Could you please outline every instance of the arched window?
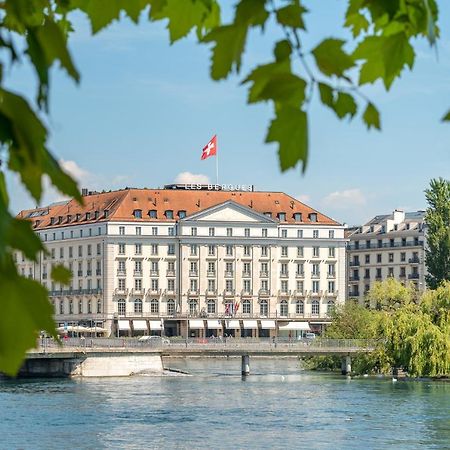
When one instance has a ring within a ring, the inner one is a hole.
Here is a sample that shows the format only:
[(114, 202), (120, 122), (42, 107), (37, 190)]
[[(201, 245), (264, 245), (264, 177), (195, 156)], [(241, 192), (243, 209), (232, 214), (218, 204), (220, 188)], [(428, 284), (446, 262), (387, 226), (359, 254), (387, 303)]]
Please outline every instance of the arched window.
[(59, 305), (59, 314), (62, 314), (60, 315), (64, 314), (64, 301), (62, 300), (60, 300)]
[(318, 316), (320, 311), (320, 305), (318, 300), (313, 300), (312, 303), (312, 315), (314, 315)]
[(260, 315), (263, 316), (268, 316), (268, 304), (267, 300), (261, 300), (260, 303)]
[(100, 314), (102, 311), (102, 301), (99, 299), (97, 302), (97, 314)]
[(296, 305), (296, 314), (303, 315), (304, 313), (304, 301), (302, 300), (297, 300)]
[(242, 302), (242, 312), (245, 314), (251, 314), (251, 301), (247, 299)]
[(215, 314), (216, 312), (216, 301), (213, 299), (208, 299), (207, 302), (207, 313), (210, 314)]
[(334, 311), (335, 305), (333, 300), (329, 300), (327, 304), (327, 313), (330, 314)]
[(142, 299), (135, 299), (134, 304), (134, 312), (137, 313), (142, 313)]
[(125, 299), (119, 299), (118, 302), (118, 314), (124, 316), (126, 315), (126, 303)]
[(159, 300), (157, 299), (152, 299), (150, 303), (150, 310), (152, 314), (159, 314)]
[(198, 303), (196, 299), (190, 299), (189, 302), (189, 314), (193, 315), (197, 314), (198, 308)]
[(175, 313), (175, 301), (173, 299), (169, 299), (167, 302), (167, 314), (170, 315), (174, 315)]
[(282, 300), (280, 304), (280, 316), (288, 317), (288, 302), (286, 300)]
[(79, 300), (78, 305), (78, 313), (81, 314), (83, 313), (83, 305), (82, 300)]

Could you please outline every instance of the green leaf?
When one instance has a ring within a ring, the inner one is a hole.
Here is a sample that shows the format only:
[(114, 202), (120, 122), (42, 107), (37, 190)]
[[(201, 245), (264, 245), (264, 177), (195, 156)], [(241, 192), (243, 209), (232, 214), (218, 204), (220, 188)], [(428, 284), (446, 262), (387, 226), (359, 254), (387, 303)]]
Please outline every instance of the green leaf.
[(329, 38), (322, 41), (312, 52), (315, 58), (317, 65), (321, 72), (328, 76), (335, 75), (339, 77), (343, 77), (346, 70), (350, 69), (354, 64), (352, 57), (342, 50), (345, 41), (337, 39), (333, 39)]
[(367, 31), (370, 24), (366, 17), (362, 14), (358, 12), (354, 13), (346, 14), (345, 26), (351, 29), (352, 34), (354, 38), (358, 37), (363, 31)]
[(277, 42), (274, 49), (274, 55), (277, 62), (280, 62), (290, 58), (292, 51), (292, 47), (289, 41), (285, 39)]
[(363, 115), (363, 120), (366, 124), (368, 129), (373, 128), (375, 128), (379, 130), (381, 129), (379, 112), (378, 111), (373, 104), (369, 102)]
[(342, 92), (338, 92), (336, 100), (334, 104), (334, 110), (339, 118), (341, 119), (348, 115), (350, 116), (350, 120), (356, 114), (357, 110), (357, 105), (354, 99), (350, 94)]
[(450, 121), (450, 110), (443, 116), (442, 121)]
[(305, 171), (307, 163), (308, 145), (308, 135), (307, 116), (305, 112), (297, 108), (290, 106), (283, 106), (276, 111), (276, 118), (271, 122), (266, 139), (266, 143), (273, 142), (279, 142), (279, 156), (280, 166), (282, 171), (295, 167), (300, 160), (303, 164), (303, 172)]
[(0, 371), (10, 375), (15, 375), (21, 366), (26, 351), (36, 346), (37, 339), (41, 330), (45, 330), (57, 339), (54, 322), (52, 317), (53, 309), (48, 300), (46, 289), (37, 282), (18, 275), (13, 261), (4, 259), (0, 266), (0, 303), (2, 311), (0, 315)]
[(52, 267), (51, 278), (55, 281), (60, 283), (64, 285), (69, 285), (72, 278), (72, 274), (70, 270), (64, 266), (60, 264)]
[(276, 9), (276, 14), (277, 22), (282, 25), (289, 27), (302, 29), (305, 30), (305, 24), (302, 16), (308, 10), (301, 6), (299, 0), (295, 0), (290, 4), (277, 10)]
[(33, 230), (31, 224), (28, 220), (16, 219), (11, 218), (10, 224), (8, 226), (8, 232), (6, 236), (6, 241), (9, 245), (11, 247), (22, 251), (26, 258), (32, 261), (37, 261), (38, 252), (46, 250), (38, 236)]
[(259, 100), (272, 100), (276, 102), (288, 103), (298, 107), (302, 104), (305, 98), (305, 92), (306, 82), (301, 78), (291, 73), (282, 73), (280, 74), (275, 74), (266, 82), (259, 95)]
[(321, 100), (323, 104), (333, 109), (334, 111), (334, 93), (332, 88), (328, 85), (324, 83), (319, 82), (318, 85)]

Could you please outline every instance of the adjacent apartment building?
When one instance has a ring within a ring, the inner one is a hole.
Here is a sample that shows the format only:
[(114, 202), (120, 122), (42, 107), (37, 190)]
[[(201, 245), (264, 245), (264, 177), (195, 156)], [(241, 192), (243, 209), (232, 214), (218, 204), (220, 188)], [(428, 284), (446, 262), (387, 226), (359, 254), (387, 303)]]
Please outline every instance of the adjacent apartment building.
[[(226, 334), (238, 336), (273, 336), (282, 332), (296, 335), (299, 330), (319, 329), (329, 321), (329, 312), (336, 304), (345, 302), (346, 276), (346, 242), (343, 225), (282, 192), (227, 191), (214, 186), (200, 186), (170, 185), (163, 189), (127, 189), (110, 192), (83, 192), (83, 207), (73, 200), (21, 212), (19, 216), (30, 220), (49, 253), (40, 255), (38, 263), (27, 261), (22, 254), (16, 253), (15, 258), (20, 272), (42, 283), (49, 291), (55, 314), (55, 320), (59, 326), (96, 326), (106, 328), (112, 335), (135, 335), (145, 333), (201, 337)], [(52, 266), (61, 263), (68, 267), (73, 275), (70, 286), (62, 286), (50, 280)]]
[(376, 216), (368, 222), (360, 227), (349, 229), (347, 235), (349, 239), (348, 246), (348, 295), (350, 299), (363, 303), (365, 293), (369, 290), (372, 283), (376, 281), (382, 281), (389, 277), (393, 277), (403, 282), (411, 282), (420, 291), (425, 290), (425, 277), (426, 273), (425, 260), (425, 249), (426, 234), (424, 218), (425, 211), (407, 212), (400, 210), (395, 210), (392, 214)]

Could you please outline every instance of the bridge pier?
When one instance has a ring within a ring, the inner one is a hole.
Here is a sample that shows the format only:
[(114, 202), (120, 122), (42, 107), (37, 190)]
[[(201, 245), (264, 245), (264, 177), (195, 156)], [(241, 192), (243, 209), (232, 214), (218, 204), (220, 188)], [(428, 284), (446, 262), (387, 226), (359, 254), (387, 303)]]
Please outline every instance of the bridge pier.
[(249, 355), (242, 355), (241, 368), (243, 369), (241, 370), (242, 376), (246, 376), (250, 374), (250, 363)]
[(341, 363), (341, 371), (342, 375), (348, 375), (350, 374), (352, 370), (351, 363), (351, 357), (352, 356), (348, 355), (344, 357), (343, 356)]

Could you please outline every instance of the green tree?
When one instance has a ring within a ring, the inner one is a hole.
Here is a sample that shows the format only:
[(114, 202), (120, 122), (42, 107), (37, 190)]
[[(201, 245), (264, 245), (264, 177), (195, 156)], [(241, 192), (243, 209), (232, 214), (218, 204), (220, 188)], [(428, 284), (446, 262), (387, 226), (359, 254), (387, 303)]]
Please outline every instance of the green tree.
[[(211, 46), (211, 77), (215, 80), (226, 78), (233, 72), (239, 73), (248, 35), (255, 30), (264, 30), (267, 23), (274, 22), (284, 36), (273, 44), (273, 59), (253, 68), (241, 82), (248, 85), (248, 103), (270, 102), (275, 115), (267, 128), (266, 143), (277, 143), (281, 170), (285, 170), (301, 164), (304, 171), (308, 158), (308, 125), (311, 120), (309, 108), (313, 95), (317, 95), (324, 106), (333, 110), (338, 119), (351, 119), (359, 113), (368, 128), (381, 129), (380, 116), (373, 102), (364, 95), (360, 86), (381, 80), (387, 91), (406, 68), (412, 69), (415, 57), (413, 44), (416, 38), (426, 38), (433, 46), (438, 36), (438, 9), (436, 0), (346, 0), (348, 6), (343, 27), (351, 31), (352, 39), (326, 38), (312, 48), (306, 48), (302, 41), (306, 32), (307, 10), (300, 0), (238, 0), (233, 20), (222, 24), (218, 0), (4, 0), (0, 5), (0, 126), (0, 141), (5, 169), (17, 173), (31, 196), (39, 203), (42, 193), (42, 177), (47, 175), (55, 187), (65, 194), (81, 200), (76, 184), (60, 167), (47, 148), (48, 132), (44, 124), (49, 107), (51, 68), (56, 63), (78, 84), (80, 77), (67, 46), (73, 27), (70, 20), (73, 11), (80, 11), (89, 17), (93, 35), (125, 15), (137, 23), (141, 16), (151, 21), (165, 20), (171, 44), (195, 30), (199, 43)], [(3, 313), (0, 317), (0, 370), (11, 374), (17, 372), (26, 349), (34, 346), (37, 333), (42, 329), (55, 333), (49, 304), (44, 289), (37, 283), (19, 276), (13, 262), (12, 252), (19, 251), (34, 262), (45, 249), (33, 232), (29, 221), (16, 218), (10, 212), (4, 175), (0, 173), (0, 299)], [(38, 80), (35, 101), (30, 103), (24, 97), (5, 88), (5, 76), (11, 64), (31, 64)], [(53, 272), (54, 281), (67, 282), (69, 274), (62, 267)], [(450, 121), (450, 112), (443, 118)]]
[(404, 285), (392, 277), (380, 282), (374, 282), (366, 295), (366, 301), (370, 307), (378, 310), (389, 311), (393, 311), (414, 301), (417, 296), (413, 287), (412, 284)]
[(429, 206), (426, 212), (425, 221), (427, 225), (427, 233), (426, 264), (428, 272), (426, 276), (426, 281), (428, 286), (434, 289), (444, 280), (450, 280), (450, 181), (441, 178), (431, 180), (429, 189), (425, 190), (426, 199)]

